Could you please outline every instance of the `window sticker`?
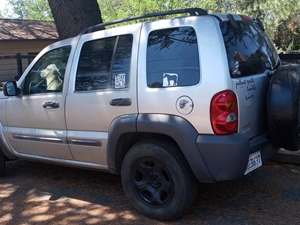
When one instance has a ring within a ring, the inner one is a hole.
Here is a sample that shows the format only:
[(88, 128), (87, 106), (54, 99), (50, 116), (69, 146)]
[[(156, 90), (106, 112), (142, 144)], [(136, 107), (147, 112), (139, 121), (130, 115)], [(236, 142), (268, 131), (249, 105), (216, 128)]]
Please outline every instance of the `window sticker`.
[(163, 87), (174, 87), (178, 85), (178, 74), (174, 73), (163, 73)]
[(114, 87), (115, 89), (119, 89), (126, 88), (126, 73), (120, 73), (115, 75), (114, 83)]
[(182, 96), (178, 98), (176, 102), (176, 106), (177, 110), (180, 114), (186, 115), (190, 114), (193, 110), (194, 106), (193, 100), (190, 97), (186, 96)]

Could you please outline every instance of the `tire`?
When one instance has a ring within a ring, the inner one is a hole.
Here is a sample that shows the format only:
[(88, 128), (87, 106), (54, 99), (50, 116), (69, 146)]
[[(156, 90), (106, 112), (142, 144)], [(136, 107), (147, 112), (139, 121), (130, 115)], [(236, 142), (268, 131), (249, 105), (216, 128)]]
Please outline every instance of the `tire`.
[(6, 161), (4, 156), (2, 152), (1, 151), (0, 149), (0, 177), (4, 176), (5, 175)]
[(184, 212), (193, 202), (196, 193), (197, 183), (193, 175), (182, 156), (181, 156), (177, 147), (169, 144), (151, 141), (152, 142), (141, 142), (133, 146), (126, 155), (123, 161), (121, 175), (123, 188), (125, 193), (132, 203), (135, 208), (141, 213), (148, 217), (160, 220), (173, 220), (182, 217)]
[(267, 97), (267, 111), (269, 132), (273, 145), (292, 151), (300, 150), (300, 80), (300, 65), (294, 64), (289, 64), (281, 67), (271, 78), (268, 92)]

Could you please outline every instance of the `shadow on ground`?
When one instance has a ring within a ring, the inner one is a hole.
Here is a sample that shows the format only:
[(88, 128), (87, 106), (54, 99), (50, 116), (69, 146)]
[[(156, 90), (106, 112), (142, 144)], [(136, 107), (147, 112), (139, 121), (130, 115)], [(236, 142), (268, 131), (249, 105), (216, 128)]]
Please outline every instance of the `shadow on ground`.
[[(123, 194), (119, 177), (113, 175), (91, 171), (81, 170), (21, 161), (9, 162), (7, 178), (0, 178), (0, 224), (20, 225), (47, 224), (51, 225), (90, 224), (167, 224), (167, 223), (151, 220), (140, 215), (131, 207), (129, 202)], [(183, 219), (168, 223), (173, 224), (281, 224), (300, 224), (300, 167), (272, 163), (260, 169), (256, 172), (237, 181), (203, 185), (199, 186), (200, 194), (192, 208), (188, 211)]]

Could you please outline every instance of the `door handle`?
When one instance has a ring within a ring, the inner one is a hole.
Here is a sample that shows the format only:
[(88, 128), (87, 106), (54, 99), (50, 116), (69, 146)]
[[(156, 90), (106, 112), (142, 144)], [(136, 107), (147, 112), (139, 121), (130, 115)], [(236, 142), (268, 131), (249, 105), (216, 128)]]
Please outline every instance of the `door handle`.
[(52, 109), (59, 108), (59, 103), (57, 102), (52, 102), (48, 101), (50, 102), (46, 102), (43, 104), (43, 108), (48, 109)]
[(132, 103), (130, 98), (115, 98), (117, 99), (113, 99), (110, 101), (110, 105), (113, 106), (130, 106)]

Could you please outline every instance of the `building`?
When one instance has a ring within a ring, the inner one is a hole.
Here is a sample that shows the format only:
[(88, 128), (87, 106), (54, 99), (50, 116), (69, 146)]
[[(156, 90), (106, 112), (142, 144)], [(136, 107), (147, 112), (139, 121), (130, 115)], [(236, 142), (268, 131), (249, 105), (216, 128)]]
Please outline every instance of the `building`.
[(54, 42), (58, 39), (58, 36), (54, 22), (42, 21), (31, 20), (9, 19), (0, 19), (0, 81), (10, 80), (13, 79), (23, 71), (36, 54), (46, 46)]

